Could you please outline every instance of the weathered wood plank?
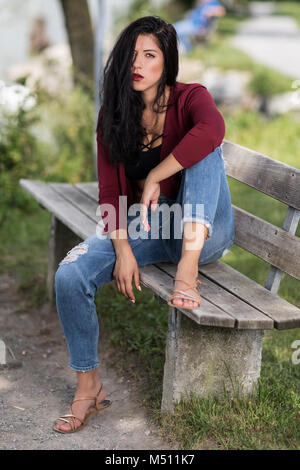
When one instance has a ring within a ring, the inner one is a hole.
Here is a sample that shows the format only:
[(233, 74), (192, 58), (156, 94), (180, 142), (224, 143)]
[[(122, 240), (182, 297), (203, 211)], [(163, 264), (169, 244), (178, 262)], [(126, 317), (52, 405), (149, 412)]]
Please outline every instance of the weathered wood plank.
[(300, 239), (284, 230), (273, 225), (233, 205), (235, 221), (235, 244), (250, 252), (283, 271), (300, 280)]
[[(259, 311), (255, 308), (241, 300), (233, 294), (225, 290), (220, 286), (216, 284), (212, 281), (200, 274), (197, 278), (205, 284), (200, 284), (200, 294), (202, 298), (215, 305), (234, 318), (235, 318), (235, 328), (240, 329), (273, 329), (274, 323), (272, 319)], [(155, 265), (168, 274), (174, 277), (176, 274), (177, 266), (170, 263), (156, 263)], [(200, 308), (202, 308), (202, 302)]]
[(81, 191), (91, 198), (93, 200), (98, 203), (98, 183), (96, 182), (89, 182), (85, 183), (78, 183), (74, 185), (76, 187)]
[(300, 170), (290, 166), (247, 148), (224, 139), (222, 146), (223, 156), (226, 163), (226, 171), (227, 175), (256, 189), (296, 209), (300, 210)]
[(210, 264), (199, 266), (199, 272), (216, 283), (262, 312), (274, 320), (274, 327), (280, 330), (285, 329), (300, 328), (300, 309), (278, 296), (273, 294), (259, 284), (240, 273), (228, 265), (219, 260)]
[(80, 191), (77, 186), (65, 183), (49, 183), (50, 187), (52, 188), (60, 194), (67, 200), (76, 207), (82, 212), (93, 220), (94, 220), (96, 224), (98, 219), (99, 221), (99, 216), (97, 211), (98, 207), (98, 203), (93, 200), (84, 192)]
[(57, 192), (48, 184), (41, 181), (29, 180), (20, 179), (20, 185), (40, 203), (44, 207), (53, 214), (79, 237), (85, 239), (94, 234), (96, 229), (96, 223)]
[[(235, 324), (235, 319), (225, 312), (209, 302), (205, 299), (203, 299), (200, 308), (191, 310), (180, 308), (175, 308), (190, 318), (200, 325), (215, 326), (222, 327), (233, 328)], [(147, 266), (140, 267), (140, 279), (143, 284), (151, 289), (156, 294), (166, 300), (171, 296), (173, 289), (173, 282), (171, 276), (164, 272), (154, 265), (149, 265)]]

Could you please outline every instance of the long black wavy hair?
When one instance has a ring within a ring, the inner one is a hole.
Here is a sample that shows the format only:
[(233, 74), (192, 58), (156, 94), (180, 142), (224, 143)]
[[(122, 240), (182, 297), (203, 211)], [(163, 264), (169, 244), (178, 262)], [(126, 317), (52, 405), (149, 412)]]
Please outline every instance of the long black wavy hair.
[[(157, 88), (157, 93), (153, 105), (153, 110), (157, 114), (165, 111), (167, 106), (160, 104), (166, 85), (171, 86), (175, 85), (178, 72), (178, 40), (176, 31), (173, 25), (168, 23), (158, 16), (145, 16), (132, 22), (120, 33), (104, 68), (102, 86), (100, 90), (100, 103), (102, 103), (101, 111), (97, 125), (97, 133), (101, 132), (101, 137), (108, 152), (108, 157), (112, 164), (117, 166), (121, 162), (136, 163), (139, 145), (146, 133), (146, 129), (141, 125), (142, 115), (145, 105), (140, 91), (133, 90), (131, 72), (136, 41), (140, 34), (150, 34), (156, 37), (158, 45), (164, 55), (164, 66), (160, 81)], [(170, 99), (168, 107), (173, 104)]]

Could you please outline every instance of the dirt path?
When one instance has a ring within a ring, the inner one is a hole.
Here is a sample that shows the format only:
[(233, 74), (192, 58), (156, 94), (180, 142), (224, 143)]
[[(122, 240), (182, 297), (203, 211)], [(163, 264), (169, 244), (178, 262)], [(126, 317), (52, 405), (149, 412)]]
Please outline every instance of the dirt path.
[(113, 368), (108, 366), (113, 351), (108, 348), (101, 353), (102, 363), (100, 367), (100, 375), (105, 387), (107, 396), (113, 403), (110, 408), (91, 418), (87, 425), (82, 431), (68, 435), (58, 434), (51, 429), (54, 421), (61, 415), (67, 412), (75, 390), (75, 374), (68, 366), (68, 355), (55, 308), (51, 308), (47, 305), (40, 309), (24, 310), (24, 298), (17, 291), (16, 280), (3, 274), (0, 278), (0, 338), (4, 340), (12, 354), (8, 354), (7, 366), (0, 366), (0, 448), (14, 450), (37, 449), (76, 449), (141, 450), (180, 449), (164, 442), (158, 436), (158, 432), (147, 421), (146, 411), (139, 402), (139, 392), (136, 385), (127, 377), (122, 376)]

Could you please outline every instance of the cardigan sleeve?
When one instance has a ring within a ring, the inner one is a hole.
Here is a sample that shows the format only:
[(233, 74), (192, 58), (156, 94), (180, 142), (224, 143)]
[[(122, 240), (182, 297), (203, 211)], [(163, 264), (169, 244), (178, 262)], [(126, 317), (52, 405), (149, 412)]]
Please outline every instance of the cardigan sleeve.
[(186, 112), (189, 120), (192, 124), (191, 128), (171, 152), (179, 163), (186, 169), (203, 159), (222, 143), (225, 133), (225, 123), (221, 114), (218, 110), (214, 101), (211, 95), (204, 85), (199, 85), (193, 87), (187, 96), (184, 105), (184, 112)]
[[(121, 203), (120, 197), (120, 191), (118, 174), (118, 170), (109, 160), (107, 150), (103, 142), (100, 132), (98, 130), (97, 135), (97, 164), (99, 197), (98, 198), (101, 215), (104, 227), (102, 234), (108, 234), (113, 231), (122, 228), (127, 229), (127, 221), (126, 210)], [(100, 108), (98, 120), (101, 112)]]

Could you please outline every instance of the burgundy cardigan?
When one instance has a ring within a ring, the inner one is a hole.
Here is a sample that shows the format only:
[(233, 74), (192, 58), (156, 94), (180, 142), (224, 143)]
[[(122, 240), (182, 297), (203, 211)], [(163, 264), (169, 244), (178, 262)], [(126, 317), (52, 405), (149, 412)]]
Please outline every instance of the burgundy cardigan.
[[(188, 168), (203, 159), (222, 143), (225, 133), (225, 123), (211, 95), (205, 86), (197, 83), (188, 84), (176, 81), (175, 85), (171, 87), (164, 127), (160, 161), (172, 154), (184, 168)], [(133, 193), (130, 181), (125, 174), (124, 164), (120, 163), (117, 167), (113, 166), (108, 159), (108, 154), (101, 137), (100, 132), (97, 132), (97, 153), (99, 198), (100, 210), (104, 227), (103, 234), (107, 234), (120, 228), (128, 229), (127, 224), (127, 212), (133, 201)], [(181, 173), (180, 171), (160, 182), (161, 193), (170, 198), (175, 200), (180, 186)], [(108, 210), (107, 204), (111, 204), (114, 209)], [(119, 195), (124, 197), (119, 199)], [(100, 107), (99, 116), (101, 112)]]

